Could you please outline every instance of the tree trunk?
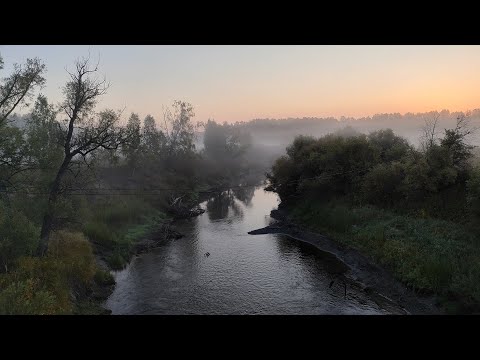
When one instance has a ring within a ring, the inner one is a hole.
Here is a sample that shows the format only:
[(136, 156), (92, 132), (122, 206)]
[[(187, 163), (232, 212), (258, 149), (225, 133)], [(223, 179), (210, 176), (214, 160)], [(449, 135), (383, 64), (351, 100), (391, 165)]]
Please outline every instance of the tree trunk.
[(52, 230), (53, 225), (54, 215), (53, 217), (56, 202), (59, 192), (62, 178), (66, 171), (70, 162), (71, 157), (66, 157), (58, 171), (55, 179), (50, 190), (49, 198), (48, 203), (47, 210), (43, 220), (40, 237), (40, 241), (36, 251), (36, 256), (44, 256), (48, 249), (48, 243), (50, 234)]

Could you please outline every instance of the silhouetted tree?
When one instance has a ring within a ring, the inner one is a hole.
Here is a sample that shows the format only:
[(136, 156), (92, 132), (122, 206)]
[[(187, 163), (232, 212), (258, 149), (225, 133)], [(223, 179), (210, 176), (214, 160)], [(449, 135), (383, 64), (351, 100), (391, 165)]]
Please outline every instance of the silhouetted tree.
[(88, 59), (77, 60), (74, 72), (69, 72), (70, 78), (63, 90), (65, 98), (61, 108), (65, 117), (60, 123), (63, 131), (62, 138), (64, 153), (63, 160), (50, 187), (47, 210), (43, 220), (37, 255), (43, 256), (48, 248), (48, 241), (54, 219), (54, 212), (57, 199), (62, 190), (62, 181), (74, 159), (79, 158), (86, 162), (89, 154), (100, 148), (111, 150), (118, 148), (121, 144), (126, 142), (128, 133), (117, 127), (119, 114), (111, 110), (105, 110), (96, 115), (93, 111), (98, 98), (105, 93), (108, 87), (105, 82), (92, 77), (93, 73), (97, 72), (98, 67), (90, 68)]
[(127, 131), (130, 135), (130, 141), (122, 147), (122, 151), (126, 159), (129, 166), (132, 167), (132, 173), (135, 169), (135, 166), (139, 159), (141, 148), (140, 150), (142, 138), (141, 129), (141, 123), (138, 114), (132, 113), (129, 118), (126, 126)]
[(420, 145), (423, 151), (425, 152), (437, 143), (437, 133), (438, 129), (437, 128), (438, 121), (440, 114), (435, 112), (433, 118), (429, 118), (425, 120), (425, 124), (422, 128), (422, 134), (420, 140)]
[[(14, 64), (14, 69), (11, 75), (3, 79), (3, 81), (0, 85), (0, 127), (6, 122), (8, 116), (20, 105), (24, 104), (26, 100), (30, 98), (36, 88), (43, 85), (45, 81), (42, 75), (45, 71), (45, 65), (37, 58), (33, 59), (27, 59), (26, 64), (22, 65)], [(3, 70), (3, 61), (0, 55), (0, 70)]]
[(451, 154), (454, 166), (458, 168), (462, 168), (466, 166), (466, 162), (471, 156), (472, 146), (468, 144), (468, 137), (473, 134), (476, 129), (470, 125), (468, 118), (465, 114), (461, 114), (457, 119), (456, 127), (453, 129), (445, 129), (445, 133), (444, 137), (441, 141), (441, 145), (449, 149)]
[[(28, 59), (24, 65), (14, 64), (14, 69), (12, 74), (5, 78), (0, 83), (0, 186), (3, 190), (7, 185), (11, 185), (11, 177), (25, 170), (25, 141), (22, 130), (12, 126), (7, 126), (7, 121), (10, 114), (18, 107), (25, 104), (28, 99), (32, 96), (35, 89), (42, 86), (46, 80), (42, 76), (45, 70), (45, 66), (38, 58), (33, 59)], [(0, 70), (3, 70), (3, 60), (0, 55)]]
[(192, 153), (195, 149), (194, 141), (195, 137), (195, 128), (191, 120), (195, 115), (191, 104), (183, 101), (176, 100), (173, 104), (173, 111), (167, 108), (164, 114), (164, 129), (167, 143), (166, 146), (167, 154), (171, 156), (177, 154), (185, 154)]

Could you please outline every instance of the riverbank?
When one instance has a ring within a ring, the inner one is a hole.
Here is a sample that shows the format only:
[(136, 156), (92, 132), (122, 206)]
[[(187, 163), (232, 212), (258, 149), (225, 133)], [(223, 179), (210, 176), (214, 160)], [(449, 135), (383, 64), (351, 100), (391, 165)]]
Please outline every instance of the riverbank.
[(108, 315), (111, 311), (104, 308), (103, 304), (113, 292), (116, 284), (111, 272), (120, 270), (127, 266), (135, 256), (148, 252), (161, 245), (164, 241), (181, 238), (184, 235), (176, 231), (173, 218), (157, 218), (157, 223), (151, 218), (144, 223), (134, 225), (128, 229), (125, 235), (128, 240), (125, 247), (120, 254), (118, 247), (106, 247), (94, 242), (94, 251), (97, 268), (97, 274), (90, 293), (87, 298), (81, 301), (77, 306), (77, 314), (83, 314)]
[(441, 307), (449, 314), (471, 314), (480, 312), (480, 250), (477, 232), (465, 224), (424, 216), (414, 216), (368, 205), (358, 206), (338, 200), (327, 202), (320, 202), (310, 198), (303, 198), (282, 207), (288, 214), (289, 218), (315, 232), (324, 234), (339, 243), (354, 248), (390, 273), (408, 288), (418, 294), (436, 296)]
[[(121, 270), (127, 266), (135, 256), (149, 252), (158, 247), (167, 240), (176, 240), (185, 236), (176, 229), (175, 223), (180, 220), (201, 215), (205, 210), (198, 205), (207, 200), (212, 194), (201, 193), (196, 202), (187, 207), (183, 206), (173, 207), (160, 211), (149, 206), (147, 208), (151, 215), (144, 215), (146, 211), (134, 202), (133, 207), (131, 202), (122, 208), (116, 207), (102, 209), (103, 218), (101, 223), (90, 223), (84, 228), (85, 235), (91, 240), (98, 270), (91, 291), (87, 297), (76, 304), (76, 314), (107, 315), (112, 312), (103, 306), (105, 302), (115, 289), (116, 284), (111, 272)], [(135, 212), (137, 207), (141, 216), (132, 218), (131, 213)], [(123, 224), (119, 226), (119, 218)], [(111, 221), (112, 217), (116, 221)]]
[(369, 295), (372, 299), (387, 309), (389, 305), (393, 314), (443, 314), (443, 310), (438, 307), (438, 302), (435, 296), (418, 294), (407, 288), (389, 272), (353, 248), (315, 232), (293, 221), (288, 211), (284, 209), (272, 210), (271, 215), (277, 222), (264, 228), (250, 231), (250, 235), (265, 234), (283, 234), (297, 240), (311, 244), (324, 252), (330, 253), (345, 265), (344, 276), (350, 286), (356, 286)]
[(117, 286), (105, 305), (114, 314), (131, 315), (148, 314), (198, 314), (267, 315), (402, 314), (407, 313), (401, 307), (381, 296), (362, 289), (360, 284), (347, 277), (351, 270), (333, 255), (319, 251), (313, 246), (282, 235), (250, 236), (247, 231), (267, 226), (271, 220), (269, 214), (278, 204), (278, 196), (259, 187), (247, 194), (234, 192), (223, 194), (202, 205), (207, 211), (196, 219), (177, 222), (176, 227), (186, 236), (175, 241), (167, 241), (160, 247), (135, 259), (126, 269), (115, 274)]

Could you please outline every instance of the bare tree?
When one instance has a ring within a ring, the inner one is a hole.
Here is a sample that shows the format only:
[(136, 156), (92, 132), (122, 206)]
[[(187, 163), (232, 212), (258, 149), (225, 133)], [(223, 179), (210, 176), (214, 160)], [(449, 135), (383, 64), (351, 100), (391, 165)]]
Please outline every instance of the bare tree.
[(60, 122), (63, 132), (64, 157), (50, 188), (47, 209), (43, 220), (39, 245), (37, 249), (37, 255), (43, 256), (48, 248), (48, 242), (54, 221), (55, 207), (58, 197), (62, 192), (62, 181), (66, 173), (71, 170), (71, 165), (79, 162), (75, 160), (82, 160), (88, 165), (89, 154), (98, 149), (117, 150), (121, 144), (127, 141), (127, 132), (117, 126), (120, 114), (109, 109), (98, 114), (93, 112), (94, 108), (99, 97), (106, 93), (108, 86), (105, 80), (101, 81), (91, 75), (98, 71), (98, 65), (94, 68), (89, 67), (89, 58), (76, 61), (74, 72), (69, 72), (70, 78), (63, 90), (65, 99), (60, 108), (66, 117)]
[[(464, 139), (467, 140), (469, 136), (473, 135), (478, 129), (477, 127), (473, 127), (471, 124), (470, 119), (470, 113), (467, 112), (467, 114), (462, 113), (457, 117), (456, 126), (454, 130), (453, 131)], [(446, 128), (445, 131), (447, 130)]]
[(432, 119), (425, 119), (425, 124), (422, 128), (422, 134), (420, 143), (423, 151), (425, 152), (435, 144), (437, 140), (436, 134), (437, 128), (438, 120), (441, 114), (436, 112)]
[[(9, 116), (18, 106), (23, 104), (28, 99), (31, 97), (35, 88), (43, 86), (45, 82), (45, 80), (42, 76), (45, 71), (45, 65), (37, 58), (33, 59), (27, 59), (26, 64), (22, 65), (14, 64), (14, 69), (11, 75), (3, 79), (3, 83), (0, 86), (0, 126), (4, 124)], [(0, 70), (3, 69), (3, 61), (0, 56)]]

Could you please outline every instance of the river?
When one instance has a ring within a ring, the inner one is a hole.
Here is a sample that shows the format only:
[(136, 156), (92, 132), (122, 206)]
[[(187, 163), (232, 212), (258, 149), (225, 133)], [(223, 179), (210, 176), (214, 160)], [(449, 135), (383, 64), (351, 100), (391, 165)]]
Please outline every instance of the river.
[(339, 279), (345, 267), (336, 257), (311, 245), (280, 234), (248, 235), (248, 231), (269, 225), (273, 221), (268, 214), (279, 204), (277, 195), (257, 187), (225, 192), (210, 199), (200, 205), (207, 211), (200, 216), (179, 222), (177, 228), (185, 237), (175, 240), (169, 240), (151, 252), (135, 257), (126, 268), (114, 274), (117, 284), (114, 291), (107, 301), (105, 306), (115, 314), (386, 314), (391, 312), (372, 299), (358, 287), (348, 285), (345, 296), (345, 285)]

